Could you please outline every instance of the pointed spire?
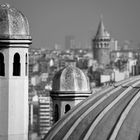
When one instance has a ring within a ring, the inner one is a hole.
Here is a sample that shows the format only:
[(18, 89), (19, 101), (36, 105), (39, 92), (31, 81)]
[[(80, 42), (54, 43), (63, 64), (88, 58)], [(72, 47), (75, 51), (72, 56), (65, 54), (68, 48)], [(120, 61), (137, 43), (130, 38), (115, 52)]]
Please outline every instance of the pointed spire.
[(100, 17), (100, 21), (104, 22), (103, 21), (103, 15), (101, 13)]
[(106, 34), (105, 28), (103, 22), (103, 17), (104, 16), (100, 15), (100, 20), (97, 31), (96, 36), (96, 38), (99, 38), (105, 36)]

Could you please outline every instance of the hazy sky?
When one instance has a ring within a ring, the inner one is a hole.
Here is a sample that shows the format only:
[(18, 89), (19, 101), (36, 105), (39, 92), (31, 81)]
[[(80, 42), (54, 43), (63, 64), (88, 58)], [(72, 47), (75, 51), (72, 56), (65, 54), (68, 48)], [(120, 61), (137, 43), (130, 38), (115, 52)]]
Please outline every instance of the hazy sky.
[(80, 46), (85, 48), (86, 44), (90, 44), (90, 40), (95, 34), (97, 29), (101, 13), (103, 16), (104, 25), (113, 38), (117, 39), (119, 42), (123, 42), (125, 40), (131, 40), (137, 43), (140, 43), (140, 0), (1, 0), (1, 3), (9, 3), (11, 6), (16, 8), (23, 12), (27, 16), (30, 26), (31, 35), (33, 39), (32, 47), (38, 47), (53, 48), (55, 44), (60, 44), (64, 49), (64, 41), (66, 35), (74, 35), (76, 39), (76, 44), (82, 45)]

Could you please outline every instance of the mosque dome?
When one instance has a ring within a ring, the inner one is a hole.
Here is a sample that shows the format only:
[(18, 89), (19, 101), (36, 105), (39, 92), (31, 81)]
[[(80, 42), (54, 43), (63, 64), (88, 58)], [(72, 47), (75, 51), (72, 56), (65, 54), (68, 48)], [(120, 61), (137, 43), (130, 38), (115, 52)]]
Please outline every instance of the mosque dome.
[(109, 87), (104, 88), (100, 91), (95, 94), (93, 94), (89, 97), (80, 103), (71, 110), (65, 115), (56, 123), (45, 137), (44, 140), (80, 140), (139, 140), (140, 138), (140, 76), (136, 76), (136, 77), (129, 78), (125, 80), (115, 84)]
[(74, 93), (90, 93), (90, 90), (88, 78), (86, 76), (80, 69), (74, 66), (70, 65), (61, 70), (56, 73), (53, 79), (52, 88), (52, 92), (56, 92), (54, 93), (60, 92), (61, 94), (61, 92), (65, 93), (63, 92), (69, 93), (67, 92)]
[(29, 25), (27, 19), (21, 12), (14, 8), (11, 8), (9, 4), (1, 4), (0, 7), (0, 39), (29, 39), (31, 38), (29, 34)]

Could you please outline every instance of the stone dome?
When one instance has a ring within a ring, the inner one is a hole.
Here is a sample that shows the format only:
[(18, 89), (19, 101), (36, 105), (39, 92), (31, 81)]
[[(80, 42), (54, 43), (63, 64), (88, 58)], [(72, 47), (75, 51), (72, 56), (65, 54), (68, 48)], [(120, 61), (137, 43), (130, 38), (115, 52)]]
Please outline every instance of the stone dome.
[(0, 7), (0, 39), (29, 39), (31, 38), (29, 34), (29, 25), (27, 19), (21, 12), (14, 8), (11, 8), (9, 4), (1, 4)]
[(129, 78), (125, 80), (115, 84), (112, 86), (104, 88), (100, 91), (95, 94), (93, 94), (82, 102), (80, 103), (71, 110), (58, 121), (52, 128), (49, 132), (44, 139), (45, 140), (81, 140), (139, 140), (140, 138), (140, 76), (136, 76), (136, 77)]
[(80, 69), (74, 66), (70, 65), (61, 70), (56, 73), (53, 79), (52, 88), (52, 92), (64, 92), (68, 93), (66, 92), (77, 93), (90, 93), (90, 90), (88, 78), (86, 76)]

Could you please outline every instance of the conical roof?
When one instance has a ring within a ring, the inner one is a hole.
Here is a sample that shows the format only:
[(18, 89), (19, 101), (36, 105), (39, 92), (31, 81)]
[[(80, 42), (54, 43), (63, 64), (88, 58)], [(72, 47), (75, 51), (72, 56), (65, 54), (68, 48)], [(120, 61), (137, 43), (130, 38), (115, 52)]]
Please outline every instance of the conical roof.
[(108, 32), (107, 32), (103, 23), (103, 20), (101, 16), (100, 20), (97, 31), (95, 38), (99, 39), (97, 38), (109, 37), (110, 36)]
[(102, 91), (98, 92), (95, 94), (93, 94), (82, 102), (80, 103), (71, 110), (56, 123), (49, 132), (44, 139), (45, 140), (81, 140), (136, 140), (140, 139), (140, 76), (136, 76), (138, 77), (133, 77), (125, 80), (106, 88), (102, 89)]

